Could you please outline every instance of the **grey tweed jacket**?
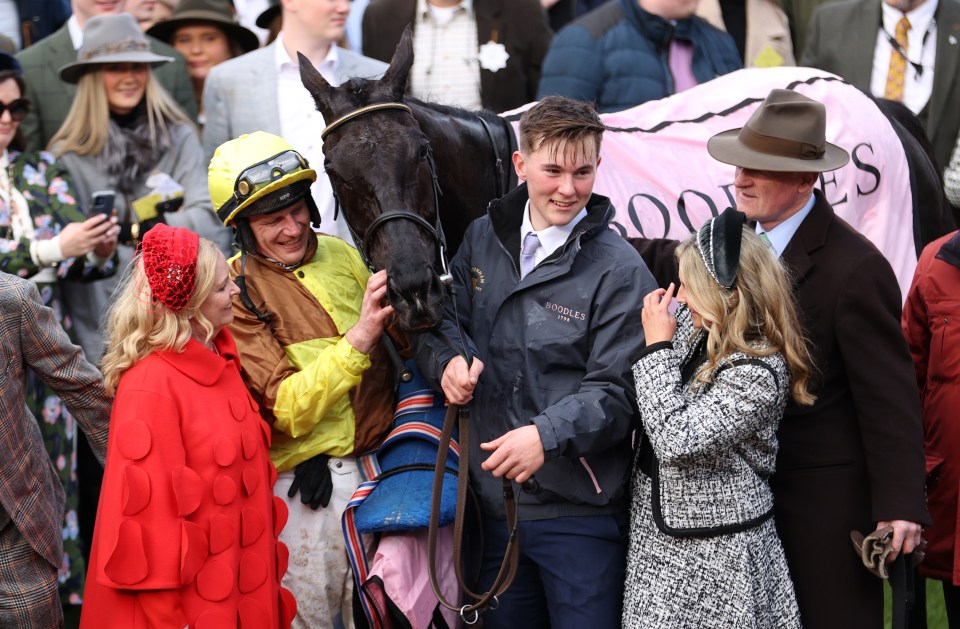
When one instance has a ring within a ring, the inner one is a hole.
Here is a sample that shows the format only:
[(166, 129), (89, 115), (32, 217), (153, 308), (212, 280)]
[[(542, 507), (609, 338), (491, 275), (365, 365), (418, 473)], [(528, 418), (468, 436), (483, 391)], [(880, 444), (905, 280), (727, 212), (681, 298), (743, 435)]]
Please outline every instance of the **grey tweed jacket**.
[[(204, 84), (203, 102), (206, 121), (203, 131), (203, 142), (204, 152), (208, 161), (213, 155), (217, 147), (228, 140), (257, 131), (263, 131), (276, 135), (282, 135), (277, 98), (277, 70), (275, 62), (277, 41), (270, 45), (225, 62), (211, 69)], [(353, 77), (370, 78), (380, 78), (388, 65), (342, 48), (337, 48), (338, 57), (336, 81), (338, 85)], [(293, 144), (294, 138), (286, 138)]]
[(644, 428), (657, 459), (659, 483), (654, 488), (654, 516), (656, 520), (658, 499), (663, 525), (682, 534), (712, 533), (762, 520), (772, 514), (773, 496), (767, 481), (774, 471), (777, 449), (776, 432), (789, 396), (789, 377), (782, 354), (760, 358), (734, 353), (713, 372), (714, 383), (704, 384), (692, 379), (687, 386), (681, 385), (681, 367), (691, 356), (704, 331), (696, 331), (688, 308), (682, 306), (677, 313), (678, 327), (672, 343), (655, 344), (642, 354), (633, 369)]
[(9, 518), (42, 559), (59, 568), (62, 554), (64, 490), (45, 448), (37, 420), (27, 409), (25, 401), (26, 369), (32, 369), (62, 398), (90, 441), (96, 455), (102, 463), (105, 454), (110, 414), (110, 402), (105, 393), (100, 373), (86, 360), (80, 348), (72, 344), (52, 311), (41, 304), (36, 286), (31, 282), (0, 272), (0, 503), (3, 520)]

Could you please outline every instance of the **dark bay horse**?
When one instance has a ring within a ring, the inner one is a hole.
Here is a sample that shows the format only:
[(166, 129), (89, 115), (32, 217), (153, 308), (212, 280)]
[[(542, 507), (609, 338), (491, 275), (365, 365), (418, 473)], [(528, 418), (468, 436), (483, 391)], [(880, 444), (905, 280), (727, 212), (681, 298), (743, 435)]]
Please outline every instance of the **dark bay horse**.
[(337, 88), (331, 87), (302, 55), (300, 59), (301, 77), (328, 125), (324, 138), (325, 167), (344, 215), (371, 267), (388, 269), (388, 298), (397, 311), (401, 327), (413, 332), (435, 327), (442, 315), (444, 260), (454, 254), (470, 221), (483, 213), (488, 202), (506, 192), (510, 162), (512, 133), (505, 121), (491, 112), (474, 113), (404, 98), (408, 75), (413, 62), (412, 38), (408, 28), (387, 71), (380, 80), (353, 79)]
[[(937, 171), (915, 135), (924, 131), (911, 130), (881, 108), (869, 97), (839, 79), (811, 69), (744, 70), (715, 80), (716, 88), (686, 93), (603, 118), (611, 126), (601, 151), (605, 166), (598, 171), (597, 191), (612, 198), (619, 212), (614, 225), (644, 257), (661, 286), (676, 280), (676, 267), (669, 253), (677, 239), (694, 230), (704, 219), (732, 203), (732, 175), (716, 169), (729, 168), (706, 157), (705, 144), (711, 120), (728, 128), (739, 126), (773, 86), (806, 90), (811, 97), (832, 101), (828, 107), (837, 125), (827, 131), (853, 154), (850, 167), (821, 178), (821, 186), (842, 217), (873, 239), (890, 260), (902, 283), (908, 285), (918, 248), (954, 227)], [(515, 147), (514, 133), (506, 120), (490, 112), (471, 112), (403, 97), (413, 58), (411, 35), (406, 32), (382, 80), (354, 79), (336, 88), (330, 86), (302, 56), (300, 60), (301, 78), (329, 125), (324, 133), (325, 166), (345, 215), (371, 267), (388, 269), (388, 295), (404, 328), (418, 332), (432, 327), (441, 319), (446, 259), (454, 254), (469, 222), (483, 214), (489, 201), (507, 192), (513, 184), (511, 155)], [(903, 228), (893, 214), (912, 224), (912, 243), (889, 244)], [(624, 174), (631, 178), (629, 190), (617, 190), (608, 174)], [(904, 159), (910, 171), (905, 173), (893, 162)], [(639, 165), (625, 154), (630, 151), (643, 157)], [(634, 128), (632, 115), (642, 118)]]

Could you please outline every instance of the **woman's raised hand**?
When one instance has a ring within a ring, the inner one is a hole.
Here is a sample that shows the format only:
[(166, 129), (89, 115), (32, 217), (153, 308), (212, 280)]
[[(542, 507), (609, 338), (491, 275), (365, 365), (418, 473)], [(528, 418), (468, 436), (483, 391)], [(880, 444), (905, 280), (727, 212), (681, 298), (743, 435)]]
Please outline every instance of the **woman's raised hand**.
[(84, 255), (92, 251), (104, 258), (111, 256), (116, 246), (119, 229), (116, 218), (97, 214), (81, 222), (68, 223), (59, 233), (61, 252), (65, 258), (69, 258)]
[(660, 342), (672, 340), (677, 327), (676, 319), (669, 311), (669, 307), (674, 294), (675, 287), (672, 282), (666, 289), (658, 288), (647, 295), (643, 301), (643, 308), (641, 313), (646, 342), (647, 346)]

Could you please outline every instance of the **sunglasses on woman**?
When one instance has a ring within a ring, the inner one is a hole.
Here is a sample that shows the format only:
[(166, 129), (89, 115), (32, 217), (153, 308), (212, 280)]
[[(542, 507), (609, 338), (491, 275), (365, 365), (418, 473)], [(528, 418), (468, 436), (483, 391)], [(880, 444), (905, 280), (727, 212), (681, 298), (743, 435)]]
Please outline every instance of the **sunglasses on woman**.
[(29, 111), (30, 107), (29, 99), (21, 98), (8, 103), (0, 102), (0, 117), (2, 117), (4, 112), (9, 111), (12, 120), (19, 122), (23, 120)]

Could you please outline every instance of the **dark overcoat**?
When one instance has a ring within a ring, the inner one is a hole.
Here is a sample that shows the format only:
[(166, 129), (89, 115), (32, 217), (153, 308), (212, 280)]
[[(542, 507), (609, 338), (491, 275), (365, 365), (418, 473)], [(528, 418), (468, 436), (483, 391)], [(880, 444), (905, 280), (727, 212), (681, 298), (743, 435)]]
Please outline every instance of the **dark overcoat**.
[(775, 517), (795, 585), (804, 628), (810, 629), (883, 627), (883, 594), (880, 580), (866, 570), (851, 548), (850, 530), (872, 531), (877, 521), (900, 519), (928, 524), (929, 520), (925, 506), (923, 440), (919, 397), (911, 357), (900, 327), (901, 297), (897, 280), (888, 262), (874, 245), (837, 216), (818, 190), (815, 203), (782, 254), (795, 282), (800, 316), (819, 372), (814, 390), (819, 399), (810, 408), (789, 404), (779, 430), (780, 447), (776, 472), (771, 481), (776, 511)]

